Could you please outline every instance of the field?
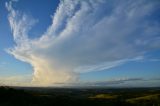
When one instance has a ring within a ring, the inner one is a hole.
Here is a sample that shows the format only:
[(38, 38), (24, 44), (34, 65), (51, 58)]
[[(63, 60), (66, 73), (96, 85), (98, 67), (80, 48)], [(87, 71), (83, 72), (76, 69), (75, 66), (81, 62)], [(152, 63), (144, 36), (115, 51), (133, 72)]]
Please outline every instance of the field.
[(160, 106), (160, 88), (47, 88), (29, 87), (31, 88), (23, 87), (0, 87), (0, 106)]

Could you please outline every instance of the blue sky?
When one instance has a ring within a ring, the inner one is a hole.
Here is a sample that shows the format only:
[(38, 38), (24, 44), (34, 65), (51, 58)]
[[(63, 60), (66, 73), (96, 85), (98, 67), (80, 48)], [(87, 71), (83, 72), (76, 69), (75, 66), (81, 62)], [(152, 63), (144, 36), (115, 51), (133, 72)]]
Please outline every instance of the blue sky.
[(101, 0), (97, 1), (91, 0), (87, 1), (81, 0), (74, 1), (70, 0), (58, 1), (54, 0), (36, 0), (32, 1), (24, 0), (20, 0), (16, 1), (12, 0), (0, 0), (0, 79), (0, 83), (6, 85), (37, 86), (53, 86), (59, 83), (63, 84), (88, 83), (96, 84), (103, 83), (107, 86), (160, 86), (160, 30), (160, 2), (157, 0), (149, 1), (151, 0), (135, 0), (134, 2), (130, 0), (117, 0), (113, 1), (107, 0)]

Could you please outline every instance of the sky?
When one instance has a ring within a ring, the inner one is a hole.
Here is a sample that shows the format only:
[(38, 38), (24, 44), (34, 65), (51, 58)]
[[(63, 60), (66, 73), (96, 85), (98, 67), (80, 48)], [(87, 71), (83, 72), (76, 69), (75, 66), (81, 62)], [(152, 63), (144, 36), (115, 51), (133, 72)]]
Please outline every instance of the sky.
[(6, 0), (0, 0), (0, 85), (19, 86), (94, 86), (129, 87), (155, 87), (160, 86), (160, 9), (160, 0), (81, 0)]

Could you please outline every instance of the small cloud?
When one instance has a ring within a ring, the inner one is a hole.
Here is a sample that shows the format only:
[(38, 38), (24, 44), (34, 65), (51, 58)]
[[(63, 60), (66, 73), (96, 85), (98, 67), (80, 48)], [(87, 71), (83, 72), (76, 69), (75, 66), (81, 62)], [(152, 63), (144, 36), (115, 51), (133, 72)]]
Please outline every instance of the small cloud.
[(160, 59), (149, 59), (149, 61), (158, 62), (160, 61)]
[(0, 65), (0, 67), (7, 67), (5, 66), (9, 63), (5, 62), (1, 62)]
[(158, 77), (154, 78), (148, 80), (155, 80), (160, 81), (160, 78)]

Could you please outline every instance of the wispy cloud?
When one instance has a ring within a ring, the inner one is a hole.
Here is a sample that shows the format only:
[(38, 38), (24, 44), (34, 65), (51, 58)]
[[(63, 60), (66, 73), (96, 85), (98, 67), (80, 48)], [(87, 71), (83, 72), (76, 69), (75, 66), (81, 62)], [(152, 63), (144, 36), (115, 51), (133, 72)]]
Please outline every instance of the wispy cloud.
[(1, 62), (0, 65), (0, 67), (3, 67), (7, 65), (9, 63), (5, 62)]
[(76, 68), (75, 72), (76, 71), (78, 73), (84, 73), (94, 71), (98, 71), (105, 70), (118, 66), (123, 64), (127, 62), (135, 61), (139, 61), (144, 60), (144, 57), (142, 56), (136, 56), (138, 57), (127, 59), (128, 58), (119, 60), (115, 61), (117, 60), (113, 61), (108, 61), (101, 64), (91, 65)]
[(67, 83), (56, 83), (56, 85), (64, 86), (77, 87), (77, 86), (80, 87), (116, 87), (118, 85), (120, 87), (126, 86), (124, 85), (131, 82), (133, 83), (134, 82), (135, 83), (147, 81), (151, 81), (153, 80), (148, 80), (141, 78), (129, 78), (125, 77), (123, 78), (117, 78), (108, 80), (98, 81), (92, 81), (88, 82), (90, 81), (86, 82), (88, 81), (82, 82), (83, 81), (71, 83), (65, 84)]
[(101, 0), (96, 1), (90, 0), (87, 1), (83, 0), (62, 0), (53, 16), (52, 24), (48, 28), (46, 32), (39, 38), (33, 39), (28, 39), (28, 32), (36, 21), (32, 19), (25, 14), (23, 14), (19, 11), (15, 10), (12, 6), (12, 1), (5, 4), (9, 12), (8, 20), (9, 20), (16, 46), (8, 50), (8, 52), (18, 59), (30, 63), (33, 67), (34, 71), (33, 82), (37, 83), (41, 85), (51, 85), (55, 83), (64, 83), (71, 82), (75, 81), (78, 77), (78, 73), (85, 72), (93, 71), (97, 71), (107, 69), (115, 67), (133, 59), (136, 57), (143, 56), (143, 54), (154, 49), (160, 49), (159, 34), (160, 33), (159, 26), (159, 20), (151, 20), (151, 16), (159, 9), (160, 3), (159, 1), (148, 1), (144, 0), (128, 1), (124, 0), (121, 1), (117, 0), (113, 1)]
[(112, 85), (121, 84), (134, 81), (134, 82), (139, 81), (144, 81), (144, 79), (140, 78), (122, 78), (118, 79), (115, 79), (107, 81), (102, 81), (93, 83), (93, 85), (98, 86), (111, 86)]

